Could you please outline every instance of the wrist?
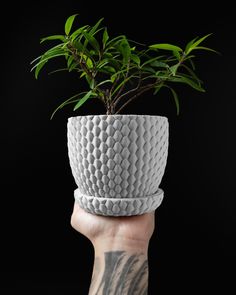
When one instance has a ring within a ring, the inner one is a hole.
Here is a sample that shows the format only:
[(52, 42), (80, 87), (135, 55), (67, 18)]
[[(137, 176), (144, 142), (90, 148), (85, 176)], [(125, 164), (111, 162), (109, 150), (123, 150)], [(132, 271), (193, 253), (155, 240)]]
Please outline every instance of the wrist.
[(125, 251), (135, 253), (140, 253), (147, 254), (148, 249), (149, 241), (143, 240), (133, 239), (121, 237), (103, 237), (105, 238), (100, 238), (95, 240), (92, 242), (96, 253), (114, 251)]

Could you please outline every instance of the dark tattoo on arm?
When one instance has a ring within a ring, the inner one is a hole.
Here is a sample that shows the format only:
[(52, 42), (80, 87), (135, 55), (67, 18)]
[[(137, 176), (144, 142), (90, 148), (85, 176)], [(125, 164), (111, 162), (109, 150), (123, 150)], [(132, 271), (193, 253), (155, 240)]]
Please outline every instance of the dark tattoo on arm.
[[(97, 290), (93, 290), (94, 284), (93, 282), (96, 280), (96, 276), (98, 275), (100, 266), (94, 267), (95, 272), (94, 273), (90, 290), (91, 294), (100, 295), (148, 295), (148, 262), (146, 258), (143, 254), (129, 254), (124, 251), (112, 251), (110, 252), (105, 252), (104, 254), (105, 264), (103, 273), (99, 284)], [(99, 261), (95, 260), (95, 264)]]

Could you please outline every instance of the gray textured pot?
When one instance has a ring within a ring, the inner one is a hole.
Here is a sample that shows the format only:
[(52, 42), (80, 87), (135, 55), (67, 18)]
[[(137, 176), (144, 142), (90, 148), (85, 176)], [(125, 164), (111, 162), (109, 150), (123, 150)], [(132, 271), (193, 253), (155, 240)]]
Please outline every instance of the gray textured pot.
[(168, 150), (168, 122), (167, 117), (142, 115), (92, 115), (84, 116), (72, 117), (68, 119), (68, 144), (69, 158), (73, 176), (78, 187), (75, 191), (74, 195), (80, 206), (90, 213), (103, 215), (120, 216), (138, 215), (155, 210), (160, 204), (163, 198), (163, 192), (159, 187), (166, 166)]

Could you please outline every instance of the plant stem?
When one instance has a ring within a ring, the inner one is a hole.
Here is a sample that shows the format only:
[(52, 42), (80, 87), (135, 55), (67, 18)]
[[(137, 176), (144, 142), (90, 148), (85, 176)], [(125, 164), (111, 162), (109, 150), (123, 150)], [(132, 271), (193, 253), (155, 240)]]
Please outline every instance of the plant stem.
[(149, 84), (139, 89), (141, 90), (133, 96), (121, 106), (115, 114), (117, 114), (125, 107), (131, 102), (145, 92), (155, 87), (156, 85), (156, 83), (152, 84)]
[(113, 102), (114, 106), (114, 108), (115, 108), (122, 98), (138, 90), (141, 84), (141, 72), (140, 74), (137, 86), (134, 88), (124, 93), (117, 98), (115, 98)]
[[(117, 94), (114, 99), (114, 101), (119, 97), (122, 92), (124, 88), (126, 83), (124, 83), (119, 90)], [(126, 73), (124, 79), (124, 80), (128, 78), (128, 76), (130, 68), (130, 59), (127, 65), (127, 68)]]
[(75, 60), (85, 73), (92, 79), (94, 79), (92, 72), (89, 70), (86, 64), (82, 58), (82, 55), (80, 59), (78, 55), (77, 54), (77, 49), (71, 44), (73, 43), (69, 43), (67, 46), (68, 50), (69, 49), (73, 56)]

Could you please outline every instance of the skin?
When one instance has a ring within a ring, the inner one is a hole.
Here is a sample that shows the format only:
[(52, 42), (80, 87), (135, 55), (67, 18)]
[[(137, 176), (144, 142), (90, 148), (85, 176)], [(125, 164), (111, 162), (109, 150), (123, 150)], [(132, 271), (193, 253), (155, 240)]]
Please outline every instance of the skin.
[(95, 253), (93, 273), (89, 291), (89, 295), (146, 295), (148, 291), (148, 260), (147, 255), (149, 242), (154, 230), (155, 222), (155, 217), (154, 212), (148, 213), (142, 215), (126, 217), (106, 217), (92, 214), (85, 212), (75, 201), (73, 212), (71, 218), (71, 226), (90, 240), (94, 248)]

